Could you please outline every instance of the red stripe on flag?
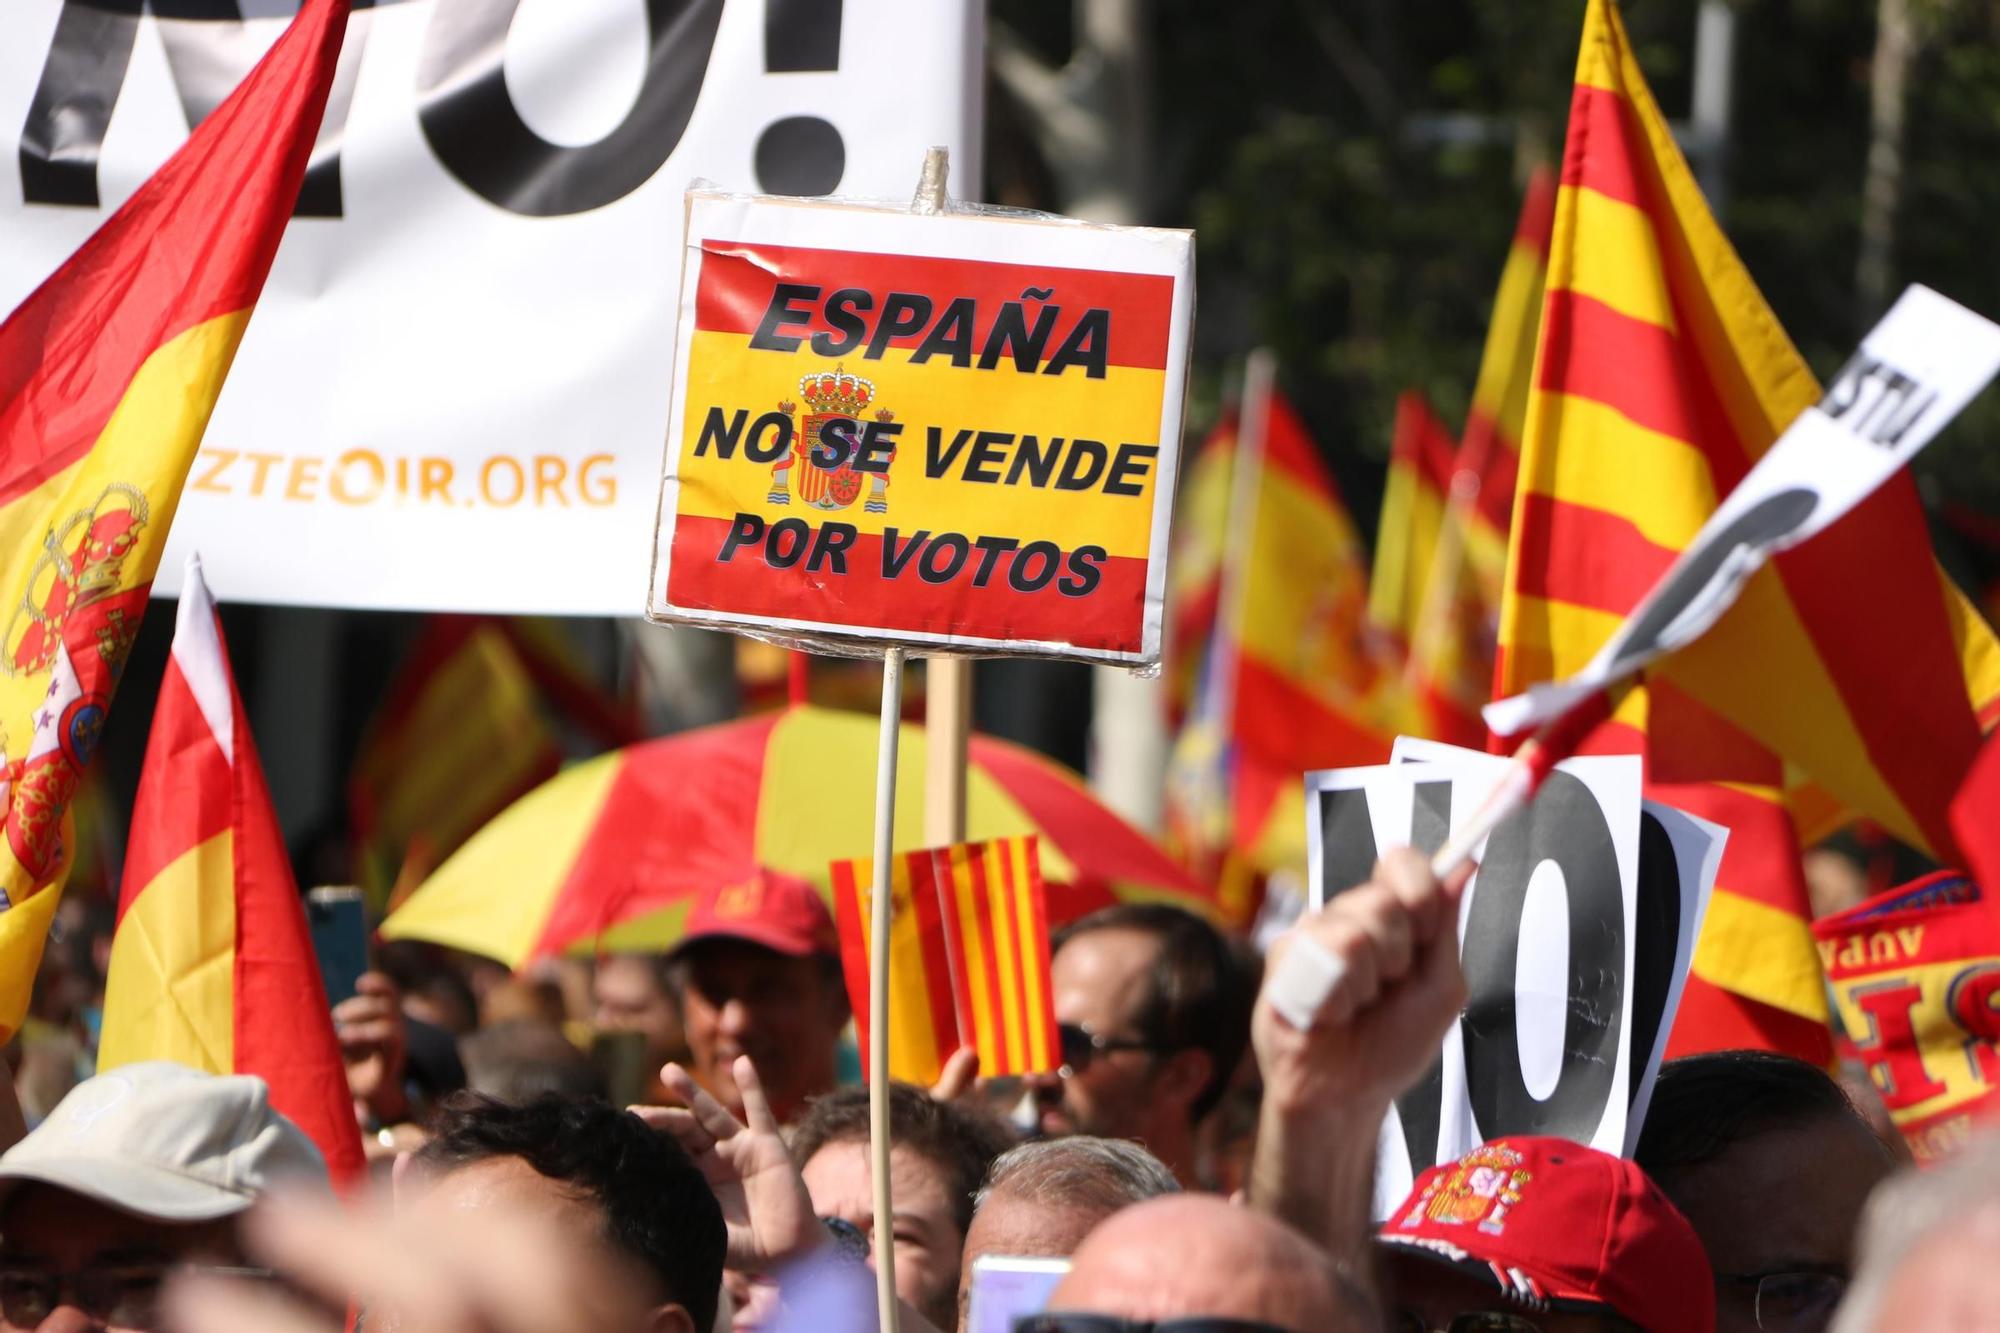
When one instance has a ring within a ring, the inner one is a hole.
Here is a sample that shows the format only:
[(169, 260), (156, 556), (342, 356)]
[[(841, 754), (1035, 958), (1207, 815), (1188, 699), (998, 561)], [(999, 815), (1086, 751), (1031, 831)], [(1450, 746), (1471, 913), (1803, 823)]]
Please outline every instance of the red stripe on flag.
[[(311, 132), (283, 137), (289, 127), (319, 123), (347, 16), (346, 0), (322, 0), (306, 5), (269, 54), (156, 173), (0, 325), (0, 505), (12, 501), (83, 457), (94, 445), (141, 365), (162, 345), (204, 322), (254, 305), (284, 231), (281, 219), (289, 216), (314, 142)], [(262, 169), (268, 158), (282, 155), (279, 170)]]
[(1040, 1005), (1030, 1007), (1029, 1016), (1039, 1007), (1042, 1021), (1029, 1027), (1031, 1072), (1052, 1071), (1060, 1065), (1060, 1045), (1054, 1016), (1051, 971), (1050, 930), (1046, 909), (1044, 885), (1039, 856), (1039, 840), (1031, 834), (1025, 840), (1025, 855), (1028, 875), (1024, 937), (1024, 986), (1034, 986)]
[(1555, 178), (1546, 166), (1539, 166), (1531, 173), (1524, 196), (1523, 205), (1514, 236), (1514, 244), (1530, 249), (1546, 263), (1551, 244), (1557, 191)]
[(1578, 605), (1620, 615), (1630, 612), (1675, 559), (1677, 552), (1647, 540), (1633, 523), (1615, 513), (1530, 492), (1521, 499), (1521, 522), (1517, 533), (1516, 594)]
[(870, 1047), (869, 927), (866, 913), (862, 909), (854, 862), (844, 860), (832, 863), (830, 873), (843, 975), (856, 1032), (862, 1069), (869, 1069)]
[(1831, 1064), (1834, 1052), (1831, 1033), (1826, 1025), (1738, 995), (1697, 976), (1689, 975), (1670, 1036), (1665, 1057), (1671, 1059), (1705, 1052), (1744, 1049), (1760, 1049), (1789, 1054), (1823, 1068)]
[(1005, 1061), (1013, 1057), (1007, 1035), (1006, 1010), (1000, 982), (1000, 965), (994, 928), (993, 887), (988, 883), (984, 857), (972, 854), (968, 859), (968, 873), (975, 913), (976, 943), (984, 963), (987, 985), (983, 1001), (986, 1006), (999, 1055)]
[[(142, 767), (128, 839), (118, 911), (120, 921), (141, 892), (170, 864), (196, 847), (233, 826), (235, 799), (230, 764), (195, 699), (177, 661), (170, 656), (155, 706), (153, 729), (148, 744), (148, 762)], [(150, 761), (157, 750), (162, 762)]]
[(1561, 178), (1564, 185), (1589, 189), (1608, 198), (1643, 208), (1647, 197), (1642, 180), (1649, 173), (1650, 149), (1624, 97), (1607, 89), (1580, 84), (1575, 86)]
[(1310, 769), (1387, 762), (1391, 739), (1327, 706), (1281, 672), (1248, 653), (1237, 654), (1234, 731), (1236, 742), (1264, 763), (1296, 772)]
[(948, 919), (940, 901), (951, 893), (949, 850), (909, 853), (911, 908), (916, 918), (924, 967), (923, 985), (937, 1056), (940, 1067), (963, 1045), (970, 1040), (960, 1027), (945, 932)]
[[(893, 631), (937, 631), (934, 601), (943, 586), (921, 582), (916, 569), (922, 555), (913, 556), (898, 578), (883, 578), (883, 537), (861, 533), (849, 550), (846, 576), (829, 577), (824, 571), (807, 572), (803, 561), (787, 570), (771, 569), (757, 550), (740, 549), (728, 563), (717, 559), (731, 528), (730, 520), (684, 515), (676, 520), (668, 594), (674, 605), (694, 610), (727, 609), (733, 613), (839, 624), (863, 624)], [(1018, 553), (1001, 554), (985, 587), (971, 584), (982, 555), (974, 550), (952, 583), (954, 633), (990, 639), (1064, 641), (1089, 649), (1137, 651), (1142, 637), (1147, 562), (1141, 557), (1107, 556), (1097, 566), (1099, 584), (1085, 596), (1064, 595), (1059, 585), (1070, 577), (1066, 552), (1054, 576), (1032, 594), (1016, 591), (1008, 581)], [(899, 535), (899, 553), (908, 536)]]
[(229, 685), (237, 752), (232, 772), (237, 824), (232, 842), (235, 897), (233, 1040), (236, 1071), (261, 1076), (269, 1086), (272, 1106), (299, 1126), (321, 1149), (335, 1183), (357, 1183), (365, 1179), (366, 1167), (341, 1052), (333, 1028), (305, 913), (244, 709), (232, 679)]
[[(836, 340), (850, 335), (827, 323), (823, 303), (840, 289), (862, 289), (872, 295), (872, 308), (855, 307), (868, 337), (838, 353), (854, 371), (882, 355), (870, 343), (891, 292), (921, 296), (931, 303), (930, 318), (914, 332), (889, 339), (886, 346), (916, 349), (955, 299), (974, 301), (969, 342), (975, 367), (1005, 304), (1021, 306), (1024, 330), (1033, 330), (1046, 309), (1059, 311), (1040, 355), (1046, 365), (1091, 308), (1112, 311), (1105, 346), (1107, 364), (1150, 369), (1165, 368), (1174, 285), (1170, 276), (1086, 270), (1056, 267), (710, 240), (706, 243), (696, 299), (697, 329), (752, 335), (771, 311), (779, 281), (819, 288), (817, 299), (796, 293), (790, 309), (812, 315), (780, 330), (786, 338), (824, 334)], [(1022, 299), (1028, 289), (1051, 289), (1047, 302)], [(930, 364), (951, 365), (947, 354), (937, 356)], [(1012, 370), (1011, 352), (999, 362)], [(1082, 376), (1082, 367), (1064, 373)]]

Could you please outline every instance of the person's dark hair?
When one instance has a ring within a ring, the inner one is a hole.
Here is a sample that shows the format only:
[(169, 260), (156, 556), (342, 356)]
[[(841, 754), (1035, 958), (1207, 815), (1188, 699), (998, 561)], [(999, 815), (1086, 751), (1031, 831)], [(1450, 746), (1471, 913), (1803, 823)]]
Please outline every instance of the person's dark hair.
[(686, 1308), (697, 1330), (714, 1324), (725, 1256), (726, 1234), (720, 1207), (698, 1168), (671, 1136), (651, 1130), (639, 1118), (594, 1098), (548, 1095), (513, 1106), (471, 1093), (460, 1093), (441, 1103), (432, 1125), (432, 1137), (414, 1156), (419, 1167), (442, 1173), (496, 1158), (518, 1157), (541, 1175), (564, 1185), (602, 1208), (606, 1239), (658, 1277), (664, 1299)]
[[(993, 1161), (1017, 1142), (1014, 1133), (998, 1120), (982, 1112), (931, 1097), (928, 1092), (908, 1084), (892, 1083), (890, 1094), (890, 1139), (894, 1146), (907, 1149), (932, 1162), (943, 1174), (961, 1237), (970, 1225), (976, 1195)], [(832, 1144), (852, 1142), (867, 1144), (870, 1138), (868, 1094), (865, 1087), (846, 1087), (812, 1100), (793, 1131), (791, 1146), (794, 1161), (801, 1170), (819, 1151)]]
[(1140, 1037), (1164, 1052), (1196, 1048), (1210, 1055), (1211, 1077), (1190, 1110), (1198, 1122), (1216, 1106), (1236, 1072), (1248, 1046), (1255, 987), (1235, 949), (1221, 932), (1197, 915), (1166, 904), (1128, 903), (1106, 908), (1061, 927), (1052, 937), (1052, 958), (1069, 941), (1087, 933), (1111, 929), (1138, 931), (1153, 936), (1159, 943), (1146, 1000), (1134, 1018)]
[(1731, 1050), (1682, 1057), (1662, 1063), (1634, 1157), (1639, 1166), (1671, 1195), (1682, 1175), (1722, 1155), (1736, 1144), (1770, 1131), (1829, 1117), (1851, 1117), (1874, 1143), (1874, 1134), (1841, 1087), (1820, 1067), (1795, 1057), (1757, 1050)]
[(469, 1090), (507, 1103), (522, 1104), (547, 1093), (599, 1098), (607, 1096), (604, 1073), (556, 1027), (533, 1019), (516, 1019), (486, 1027), (461, 1038), (459, 1048)]

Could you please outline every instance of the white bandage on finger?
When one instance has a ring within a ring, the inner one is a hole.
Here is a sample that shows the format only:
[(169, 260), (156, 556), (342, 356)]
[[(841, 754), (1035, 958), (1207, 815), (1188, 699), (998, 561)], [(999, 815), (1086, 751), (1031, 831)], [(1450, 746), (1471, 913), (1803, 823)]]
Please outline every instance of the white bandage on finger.
[(1266, 992), (1274, 1009), (1292, 1026), (1303, 1031), (1311, 1028), (1325, 1004), (1347, 974), (1347, 964), (1310, 935), (1301, 935), (1290, 947), (1267, 983)]

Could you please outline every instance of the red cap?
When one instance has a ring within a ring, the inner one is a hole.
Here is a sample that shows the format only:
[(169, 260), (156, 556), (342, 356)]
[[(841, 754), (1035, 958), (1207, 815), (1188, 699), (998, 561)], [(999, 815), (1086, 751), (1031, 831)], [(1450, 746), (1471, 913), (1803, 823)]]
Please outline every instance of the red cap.
[(722, 938), (742, 939), (792, 957), (838, 954), (838, 939), (831, 913), (813, 885), (805, 879), (760, 867), (746, 879), (720, 884), (706, 890), (691, 904), (677, 950), (701, 939)]
[(1713, 1275), (1702, 1244), (1689, 1223), (1635, 1163), (1556, 1137), (1512, 1136), (1488, 1142), (1454, 1162), (1428, 1169), (1380, 1229), (1377, 1240), (1433, 1258), (1493, 1283), (1509, 1301), (1532, 1308), (1610, 1310), (1648, 1330), (1712, 1333), (1715, 1325)]

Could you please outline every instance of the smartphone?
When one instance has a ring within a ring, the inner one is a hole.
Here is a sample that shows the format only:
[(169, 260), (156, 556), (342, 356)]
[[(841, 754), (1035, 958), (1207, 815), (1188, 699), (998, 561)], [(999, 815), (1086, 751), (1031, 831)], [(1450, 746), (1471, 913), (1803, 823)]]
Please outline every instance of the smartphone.
[(313, 946), (330, 1007), (354, 995), (359, 977), (368, 969), (368, 934), (361, 888), (353, 886), (323, 886), (310, 889), (305, 896), (308, 922)]
[(984, 1256), (975, 1261), (968, 1303), (966, 1333), (1011, 1333), (1015, 1318), (1043, 1311), (1052, 1292), (1072, 1265), (1067, 1258)]

